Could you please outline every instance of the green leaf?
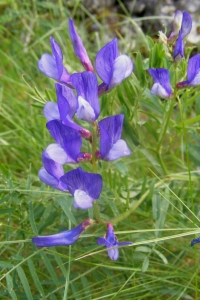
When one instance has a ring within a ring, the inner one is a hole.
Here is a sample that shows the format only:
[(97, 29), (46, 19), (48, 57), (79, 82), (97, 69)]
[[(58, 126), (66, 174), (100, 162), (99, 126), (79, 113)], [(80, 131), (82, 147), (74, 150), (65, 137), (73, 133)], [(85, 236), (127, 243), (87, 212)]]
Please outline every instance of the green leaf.
[(147, 255), (143, 262), (142, 268), (142, 272), (146, 272), (149, 266), (149, 259)]
[(44, 252), (40, 252), (40, 254), (45, 265), (52, 279), (55, 284), (55, 285), (59, 285), (59, 281), (50, 261), (46, 254)]
[(33, 206), (32, 203), (32, 199), (30, 199), (28, 203), (29, 209), (29, 218), (31, 226), (32, 229), (35, 235), (38, 235), (38, 231), (35, 223), (34, 212)]
[(7, 274), (6, 276), (6, 280), (8, 291), (10, 295), (12, 298), (12, 300), (17, 300), (17, 297), (13, 289), (13, 282), (12, 278), (10, 274)]
[(71, 211), (72, 199), (68, 198), (66, 200), (66, 197), (59, 197), (57, 201), (57, 202), (61, 207), (63, 211), (66, 215), (68, 219), (73, 223), (71, 224), (77, 225), (76, 219), (74, 217)]
[(168, 261), (166, 257), (159, 251), (154, 249), (153, 251), (161, 258), (164, 263), (164, 264), (168, 264)]
[(144, 87), (146, 84), (146, 71), (144, 71), (143, 64), (143, 60), (140, 52), (138, 52), (136, 56), (135, 65), (135, 69), (134, 71), (142, 87)]
[(33, 300), (32, 294), (30, 288), (27, 278), (21, 266), (18, 266), (16, 269), (18, 273), (20, 280), (22, 284), (27, 297), (27, 299), (32, 300)]
[(42, 298), (45, 298), (45, 293), (41, 284), (40, 279), (39, 279), (33, 263), (31, 259), (28, 259), (28, 265), (30, 272), (31, 275), (36, 287)]
[(136, 247), (135, 251), (138, 252), (144, 252), (148, 253), (152, 251), (151, 248), (150, 248), (147, 246), (140, 246)]

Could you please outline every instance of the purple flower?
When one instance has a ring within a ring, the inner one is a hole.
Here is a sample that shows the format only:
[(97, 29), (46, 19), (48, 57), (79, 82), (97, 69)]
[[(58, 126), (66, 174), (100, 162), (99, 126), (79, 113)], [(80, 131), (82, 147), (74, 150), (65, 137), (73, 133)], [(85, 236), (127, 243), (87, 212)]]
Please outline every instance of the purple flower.
[(94, 72), (94, 69), (91, 62), (89, 58), (86, 50), (83, 44), (81, 39), (77, 33), (72, 19), (69, 19), (69, 31), (75, 54), (79, 59), (86, 70), (89, 71)]
[(66, 230), (57, 234), (45, 236), (36, 236), (32, 238), (33, 243), (38, 247), (42, 247), (61, 246), (68, 246), (76, 242), (76, 241), (79, 237), (81, 233), (83, 233), (86, 228), (94, 223), (95, 222), (91, 219), (87, 219), (87, 220), (83, 222), (76, 227), (71, 230)]
[(193, 239), (191, 242), (191, 246), (196, 245), (194, 244), (200, 243), (200, 238), (195, 238), (197, 239)]
[[(108, 223), (107, 226), (107, 231), (105, 236), (103, 237), (98, 238), (97, 243), (99, 245), (104, 245), (108, 248), (107, 252), (111, 260), (117, 260), (119, 255), (119, 251), (117, 247), (115, 248), (112, 247), (126, 245), (129, 245), (133, 243), (131, 242), (118, 242), (118, 240), (114, 233), (114, 229), (112, 223)], [(108, 249), (110, 248), (114, 248), (112, 249)]]
[(62, 183), (60, 181), (60, 176), (61, 178), (64, 174), (64, 171), (62, 165), (59, 163), (50, 158), (47, 151), (44, 151), (42, 155), (42, 157), (43, 167), (40, 169), (38, 174), (41, 181), (50, 186), (56, 189), (64, 191), (67, 191), (67, 187)]
[(170, 81), (170, 74), (168, 70), (163, 68), (156, 68), (158, 69), (151, 68), (153, 69), (148, 69), (148, 71), (153, 78), (154, 80), (154, 84), (151, 90), (151, 94), (155, 94), (164, 99), (173, 96)]
[(100, 149), (99, 154), (100, 158), (107, 160), (115, 160), (119, 158), (119, 157), (126, 156), (130, 155), (131, 153), (125, 141), (121, 139), (122, 128), (124, 116), (121, 114), (114, 116), (108, 117), (104, 119), (99, 122), (100, 134)]
[(78, 102), (77, 98), (74, 93), (73, 90), (68, 87), (58, 83), (56, 85), (55, 83), (57, 98), (57, 102), (59, 103), (51, 102), (50, 101), (45, 104), (44, 110), (44, 114), (47, 120), (47, 121), (56, 120), (61, 120), (63, 124), (76, 130), (80, 133), (82, 137), (86, 138), (90, 138), (91, 134), (87, 129), (85, 129), (73, 121), (73, 118), (78, 108)]
[(177, 85), (178, 88), (181, 88), (187, 86), (196, 86), (200, 84), (200, 54), (198, 54), (189, 59), (188, 63), (187, 72), (187, 76), (188, 80), (180, 82)]
[(98, 199), (100, 195), (102, 188), (102, 179), (100, 175), (99, 174), (95, 174), (82, 171), (81, 167), (76, 169), (71, 171), (70, 171), (60, 178), (61, 182), (67, 186), (69, 191), (74, 197), (74, 207), (76, 208), (87, 209), (91, 207), (92, 207), (92, 203), (93, 201)]
[(175, 44), (174, 51), (174, 55), (173, 53), (174, 59), (177, 63), (178, 62), (184, 57), (184, 44), (182, 36), (182, 33), (180, 29), (178, 37)]
[(80, 134), (74, 129), (64, 125), (58, 120), (53, 120), (48, 122), (46, 126), (49, 131), (51, 135), (57, 143), (58, 144), (51, 144), (46, 150), (50, 158), (57, 162), (61, 164), (78, 162), (78, 158), (83, 156), (80, 152), (80, 151), (82, 144), (82, 140)]
[(43, 54), (38, 63), (38, 67), (41, 72), (45, 75), (58, 81), (70, 84), (70, 76), (66, 69), (64, 68), (63, 63), (63, 56), (62, 51), (60, 47), (53, 38), (54, 37), (50, 37), (50, 39), (52, 50), (52, 55), (48, 54), (47, 53)]
[(168, 42), (173, 42), (177, 37), (180, 30), (182, 33), (182, 39), (184, 39), (190, 32), (192, 28), (192, 19), (189, 13), (185, 11), (185, 12), (182, 13), (180, 10), (177, 10), (174, 17), (173, 28), (173, 30), (168, 39)]
[(97, 54), (95, 64), (98, 75), (104, 83), (99, 87), (99, 93), (105, 92), (111, 89), (123, 81), (126, 77), (130, 76), (133, 70), (133, 63), (129, 56), (123, 54), (121, 55), (118, 54), (118, 46), (117, 37), (110, 42), (105, 45)]
[(90, 123), (94, 122), (98, 117), (100, 113), (100, 109), (98, 97), (98, 84), (96, 76), (94, 73), (85, 71), (87, 72), (80, 73), (76, 73), (71, 75), (71, 81), (73, 85), (77, 92), (78, 98), (78, 108), (76, 114), (77, 118), (84, 120)]

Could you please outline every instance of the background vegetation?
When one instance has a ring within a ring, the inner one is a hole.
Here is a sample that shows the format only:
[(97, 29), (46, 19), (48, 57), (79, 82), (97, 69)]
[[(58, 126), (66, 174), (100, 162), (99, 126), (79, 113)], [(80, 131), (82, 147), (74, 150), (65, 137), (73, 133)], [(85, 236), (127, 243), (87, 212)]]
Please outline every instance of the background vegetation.
[[(131, 20), (127, 13), (119, 18), (116, 25), (109, 33), (110, 38), (118, 36), (121, 52), (131, 55), (135, 65), (134, 73), (119, 86), (101, 98), (102, 117), (122, 112), (126, 115), (123, 134), (132, 152), (131, 156), (112, 163), (101, 163), (100, 167), (104, 182), (104, 186), (100, 201), (103, 218), (119, 218), (126, 212), (127, 217), (114, 225), (119, 241), (133, 241), (134, 246), (121, 248), (119, 261), (114, 262), (109, 259), (105, 249), (96, 245), (96, 237), (104, 235), (105, 227), (91, 228), (71, 247), (43, 248), (35, 248), (31, 241), (32, 236), (39, 234), (47, 235), (74, 226), (88, 217), (88, 212), (71, 209), (72, 198), (41, 183), (36, 175), (41, 166), (41, 153), (52, 140), (45, 127), (45, 119), (42, 113), (44, 103), (48, 100), (55, 100), (54, 82), (41, 74), (37, 67), (37, 61), (44, 52), (51, 52), (49, 38), (52, 34), (62, 47), (65, 59), (65, 65), (70, 72), (81, 71), (79, 63), (73, 52), (68, 33), (68, 18), (72, 17), (92, 60), (97, 52), (108, 39), (105, 31), (106, 15), (96, 18), (89, 13), (80, 1), (0, 1), (1, 66), (0, 101), (1, 126), (0, 135), (0, 168), (1, 172), (0, 193), (0, 235), (1, 299), (166, 299), (199, 299), (199, 244), (191, 249), (190, 242), (199, 231), (199, 168), (200, 164), (199, 147), (200, 96), (199, 87), (178, 92), (180, 102), (176, 99), (171, 117), (167, 119), (172, 99), (163, 101), (150, 93), (152, 81), (147, 71), (149, 67), (169, 67), (174, 83), (174, 67), (166, 57), (162, 45), (145, 36), (135, 21)], [(120, 33), (120, 28), (126, 26), (131, 28), (135, 36), (134, 40), (126, 40)], [(179, 80), (185, 74), (187, 65), (185, 60), (178, 65)], [(95, 32), (91, 31), (92, 23), (99, 29)], [(89, 170), (90, 166), (85, 164), (84, 168)], [(187, 49), (188, 56), (192, 49)]]

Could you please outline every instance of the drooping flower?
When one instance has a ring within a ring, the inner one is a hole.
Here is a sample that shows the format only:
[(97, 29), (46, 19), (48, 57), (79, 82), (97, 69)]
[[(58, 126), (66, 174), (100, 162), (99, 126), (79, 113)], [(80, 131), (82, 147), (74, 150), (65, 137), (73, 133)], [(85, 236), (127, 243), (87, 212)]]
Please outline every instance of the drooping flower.
[(194, 244), (200, 243), (200, 236), (199, 238), (193, 239), (191, 242), (191, 246), (196, 245)]
[(76, 242), (80, 235), (81, 234), (83, 233), (86, 228), (94, 223), (95, 222), (91, 219), (87, 219), (87, 220), (83, 222), (76, 227), (71, 230), (66, 230), (57, 234), (45, 236), (36, 236), (32, 238), (33, 243), (38, 247), (42, 247), (61, 246), (68, 246)]
[(55, 161), (62, 164), (67, 163), (71, 163), (78, 162), (78, 158), (83, 156), (84, 155), (80, 153), (80, 150), (82, 145), (82, 141), (81, 136), (78, 131), (74, 129), (64, 125), (62, 123), (60, 120), (52, 120), (47, 123), (46, 126), (49, 131), (51, 135), (57, 143), (58, 144), (51, 144), (49, 148), (46, 149), (46, 152), (48, 152), (49, 157)]
[(179, 82), (177, 85), (178, 88), (182, 88), (188, 86), (196, 86), (200, 84), (200, 54), (198, 54), (189, 59), (188, 63), (187, 72), (187, 78), (189, 78), (185, 81)]
[[(119, 255), (119, 251), (117, 247), (115, 248), (112, 247), (118, 246), (129, 245), (133, 243), (131, 242), (118, 242), (118, 240), (114, 233), (114, 229), (112, 223), (108, 223), (107, 226), (107, 231), (105, 236), (103, 237), (98, 238), (97, 243), (99, 245), (105, 245), (107, 248), (107, 252), (111, 260), (117, 260)], [(114, 249), (109, 249), (109, 248), (113, 248)]]
[(134, 66), (132, 61), (131, 58), (124, 54), (120, 55), (118, 53), (118, 46), (117, 37), (110, 42), (105, 45), (97, 54), (95, 62), (95, 65), (98, 76), (100, 77), (103, 82), (99, 87), (99, 94), (100, 94), (107, 91), (111, 89), (120, 83), (126, 78), (131, 75)]
[(121, 139), (122, 128), (124, 116), (121, 114), (119, 115), (107, 117), (99, 122), (100, 134), (100, 146), (99, 155), (97, 152), (97, 156), (102, 159), (106, 160), (110, 160), (110, 161), (118, 159), (119, 157), (126, 156), (130, 155), (131, 153), (125, 141)]
[(63, 124), (76, 130), (80, 133), (82, 137), (86, 138), (90, 138), (91, 134), (89, 131), (73, 121), (73, 118), (78, 108), (78, 101), (72, 89), (64, 85), (57, 83), (56, 85), (55, 83), (57, 98), (57, 103), (53, 102), (47, 102), (44, 107), (44, 114), (47, 120), (47, 121), (56, 120), (61, 120)]
[(170, 81), (170, 75), (169, 70), (168, 70), (164, 68), (150, 68), (152, 69), (148, 69), (148, 71), (153, 78), (154, 80), (154, 84), (151, 90), (151, 93), (157, 95), (162, 98), (164, 99), (173, 96)]
[(170, 35), (168, 39), (168, 42), (172, 42), (178, 37), (180, 30), (182, 34), (182, 39), (186, 38), (187, 36), (190, 32), (192, 28), (192, 19), (190, 15), (187, 11), (183, 12), (182, 12), (179, 10), (177, 10), (174, 16), (173, 29), (173, 30)]
[(72, 19), (69, 19), (69, 31), (71, 40), (73, 45), (74, 51), (76, 55), (79, 59), (87, 72), (88, 71), (94, 72), (94, 69), (90, 59), (84, 46), (81, 39), (77, 33)]
[(93, 201), (98, 199), (100, 195), (102, 188), (102, 177), (98, 174), (91, 173), (82, 171), (80, 167), (76, 169), (71, 171), (70, 171), (64, 175), (60, 178), (61, 182), (67, 186), (69, 191), (74, 197), (74, 207), (76, 208), (87, 209), (91, 207), (92, 207), (92, 203)]
[(95, 121), (98, 117), (100, 113), (100, 109), (98, 97), (98, 84), (96, 75), (94, 73), (86, 71), (86, 72), (72, 74), (71, 77), (71, 81), (73, 85), (77, 92), (78, 100), (78, 108), (76, 114), (77, 118), (84, 120), (90, 123)]
[(175, 44), (174, 48), (174, 52), (173, 56), (175, 61), (177, 62), (181, 61), (181, 60), (184, 56), (184, 44), (182, 35), (182, 31), (180, 29), (178, 36), (178, 37)]
[(56, 189), (64, 191), (67, 191), (67, 188), (64, 183), (60, 182), (60, 176), (61, 178), (64, 174), (64, 171), (62, 165), (59, 163), (54, 161), (53, 159), (49, 158), (48, 154), (45, 150), (42, 155), (42, 158), (43, 166), (39, 171), (38, 175), (41, 181), (50, 186)]
[(58, 81), (69, 84), (70, 86), (70, 75), (67, 71), (63, 65), (63, 56), (62, 51), (60, 47), (53, 38), (54, 37), (50, 37), (50, 39), (52, 50), (52, 55), (46, 53), (42, 55), (38, 63), (38, 67), (41, 72), (45, 75)]

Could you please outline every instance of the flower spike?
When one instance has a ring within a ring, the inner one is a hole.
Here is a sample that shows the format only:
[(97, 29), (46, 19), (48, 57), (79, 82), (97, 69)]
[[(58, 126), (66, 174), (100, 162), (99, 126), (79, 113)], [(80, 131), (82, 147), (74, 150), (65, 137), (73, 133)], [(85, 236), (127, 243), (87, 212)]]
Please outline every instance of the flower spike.
[(148, 71), (153, 78), (154, 80), (154, 84), (151, 90), (151, 93), (157, 95), (163, 99), (171, 97), (173, 94), (172, 95), (172, 90), (170, 82), (170, 74), (168, 70), (163, 68), (156, 68), (158, 69), (150, 68), (152, 69), (148, 69)]
[(124, 117), (121, 113), (121, 115), (119, 115), (108, 117), (104, 119), (99, 122), (100, 134), (100, 158), (104, 159), (105, 160), (111, 160), (109, 161), (115, 160), (123, 156), (129, 156), (131, 153), (125, 141), (121, 139), (122, 127)]
[(91, 173), (82, 171), (82, 168), (77, 168), (77, 169), (70, 171), (60, 178), (61, 182), (68, 187), (69, 191), (74, 197), (74, 207), (76, 208), (87, 209), (91, 207), (92, 207), (92, 203), (93, 201), (98, 199), (100, 195), (102, 188), (102, 177), (98, 174)]
[(117, 37), (110, 42), (108, 43), (97, 53), (96, 60), (95, 64), (98, 75), (101, 79), (103, 82), (103, 84), (99, 86), (99, 94), (103, 92), (105, 92), (111, 89), (120, 83), (126, 78), (131, 75), (134, 66), (132, 61), (131, 58), (124, 54), (120, 55), (118, 53), (118, 46)]
[(70, 76), (69, 74), (63, 65), (63, 56), (62, 51), (60, 47), (53, 38), (54, 37), (50, 37), (50, 39), (52, 50), (52, 55), (48, 54), (47, 53), (43, 54), (38, 63), (38, 67), (41, 72), (45, 75), (58, 81), (69, 84), (70, 86)]
[(87, 72), (88, 71), (94, 72), (94, 69), (92, 65), (91, 61), (88, 56), (87, 52), (83, 44), (81, 39), (77, 33), (72, 19), (69, 19), (69, 31), (71, 40), (73, 45), (74, 51), (76, 55), (79, 59)]
[(76, 227), (71, 230), (66, 230), (57, 234), (45, 236), (36, 236), (32, 238), (33, 243), (38, 247), (43, 247), (62, 246), (68, 246), (76, 242), (80, 235), (81, 234), (83, 233), (86, 228), (94, 223), (95, 222), (91, 219), (87, 219), (87, 220), (83, 222)]
[(200, 54), (198, 54), (189, 59), (188, 63), (187, 72), (187, 76), (188, 80), (180, 82), (177, 85), (178, 88), (181, 88), (189, 86), (196, 86), (200, 84)]
[(107, 248), (107, 252), (111, 260), (117, 260), (119, 255), (119, 251), (117, 247), (112, 249), (108, 249), (117, 246), (129, 245), (133, 243), (131, 242), (118, 242), (118, 240), (114, 233), (114, 229), (112, 223), (108, 223), (107, 226), (107, 231), (105, 236), (103, 237), (98, 238), (97, 243), (99, 245), (105, 245)]

